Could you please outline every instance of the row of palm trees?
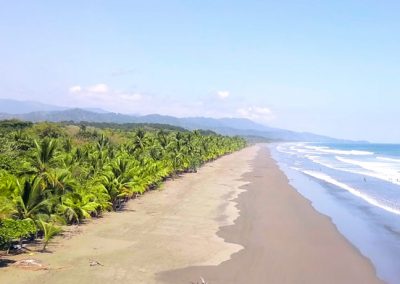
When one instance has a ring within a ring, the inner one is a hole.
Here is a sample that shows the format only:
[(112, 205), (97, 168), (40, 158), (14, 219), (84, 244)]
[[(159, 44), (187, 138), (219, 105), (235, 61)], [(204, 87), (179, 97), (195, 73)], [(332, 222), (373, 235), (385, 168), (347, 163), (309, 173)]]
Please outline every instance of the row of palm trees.
[[(13, 156), (20, 157), (19, 165), (11, 170), (0, 170), (0, 244), (8, 248), (17, 241), (21, 244), (23, 240), (44, 237), (44, 250), (51, 237), (60, 231), (60, 225), (69, 224), (78, 224), (87, 219), (99, 216), (105, 211), (120, 210), (128, 200), (142, 194), (148, 190), (157, 188), (162, 181), (188, 171), (193, 172), (201, 165), (220, 156), (237, 150), (245, 146), (245, 141), (241, 138), (216, 135), (205, 135), (198, 131), (191, 132), (139, 130), (133, 131), (102, 131), (96, 130), (96, 135), (85, 135), (92, 138), (81, 140), (83, 136), (67, 134), (62, 128), (60, 137), (34, 137), (32, 145), (21, 150), (17, 147), (11, 148), (20, 152)], [(31, 138), (32, 132), (18, 130), (17, 134), (10, 131), (2, 135), (15, 144), (23, 140), (25, 145)], [(117, 143), (103, 133), (111, 132), (120, 139)], [(5, 153), (2, 155), (10, 155), (13, 153)]]

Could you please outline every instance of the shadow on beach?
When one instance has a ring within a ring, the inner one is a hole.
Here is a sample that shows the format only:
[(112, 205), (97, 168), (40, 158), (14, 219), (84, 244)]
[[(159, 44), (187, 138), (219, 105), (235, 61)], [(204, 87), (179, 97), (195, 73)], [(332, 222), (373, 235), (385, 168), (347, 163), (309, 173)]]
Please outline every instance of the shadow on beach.
[(7, 267), (12, 264), (16, 262), (17, 261), (5, 258), (0, 258), (0, 268), (4, 268)]

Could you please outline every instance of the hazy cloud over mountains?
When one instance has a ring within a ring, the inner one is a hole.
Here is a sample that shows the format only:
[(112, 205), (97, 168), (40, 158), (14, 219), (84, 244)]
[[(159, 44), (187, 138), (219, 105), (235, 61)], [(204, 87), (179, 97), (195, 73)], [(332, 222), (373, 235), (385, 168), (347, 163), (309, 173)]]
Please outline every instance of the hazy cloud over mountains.
[(99, 83), (90, 86), (74, 85), (68, 88), (70, 102), (70, 106), (80, 106), (100, 108), (116, 112), (140, 114), (142, 115), (154, 113), (176, 116), (200, 116), (223, 117), (239, 117), (251, 119), (257, 122), (263, 123), (267, 123), (273, 120), (274, 116), (270, 108), (263, 106), (249, 106), (240, 98), (235, 97), (230, 91), (226, 90), (217, 91), (212, 95), (200, 97), (196, 100), (182, 100), (169, 96), (163, 96), (138, 92), (121, 91), (111, 87), (104, 83)]

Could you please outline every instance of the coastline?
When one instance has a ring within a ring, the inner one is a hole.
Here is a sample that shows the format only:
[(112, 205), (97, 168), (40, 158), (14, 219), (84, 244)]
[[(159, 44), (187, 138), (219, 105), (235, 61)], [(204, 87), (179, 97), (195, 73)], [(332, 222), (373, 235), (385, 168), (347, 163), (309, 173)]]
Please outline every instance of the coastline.
[[(329, 219), (313, 209), (311, 204), (289, 185), (286, 177), (270, 156), (267, 147), (256, 145), (226, 156), (204, 166), (195, 174), (187, 174), (180, 178), (166, 182), (162, 190), (148, 193), (139, 199), (129, 202), (126, 211), (107, 215), (81, 227), (81, 233), (69, 239), (56, 239), (56, 243), (49, 247), (51, 254), (36, 254), (31, 257), (42, 261), (50, 269), (39, 271), (25, 271), (12, 267), (0, 268), (0, 282), (5, 283), (168, 283), (196, 283), (202, 277), (209, 283), (380, 283), (370, 262), (359, 253), (338, 231)], [(91, 260), (98, 261), (102, 266), (89, 266)], [(18, 258), (30, 258), (25, 254)]]
[(220, 228), (218, 235), (228, 242), (236, 243), (242, 245), (245, 249), (236, 253), (228, 260), (218, 266), (195, 266), (173, 271), (167, 271), (159, 275), (161, 283), (187, 283), (187, 280), (201, 277), (209, 283), (383, 283), (377, 277), (372, 263), (341, 235), (329, 217), (321, 214), (313, 208), (311, 202), (298, 193), (289, 183), (289, 181), (273, 159), (267, 147), (262, 147), (259, 151), (257, 157), (252, 163), (252, 171), (244, 174), (242, 178), (248, 182), (244, 192), (240, 194), (237, 201), (240, 214), (234, 225)]
[[(364, 147), (359, 145), (323, 144), (318, 145), (297, 143), (269, 145), (271, 155), (285, 174), (296, 191), (311, 202), (312, 207), (318, 212), (328, 217), (339, 232), (364, 256), (373, 264), (377, 277), (386, 283), (397, 283), (400, 278), (400, 264), (398, 260), (400, 246), (398, 216), (391, 211), (396, 208), (396, 202), (398, 194), (398, 186), (387, 182), (383, 180), (365, 176), (357, 173), (357, 169), (339, 161), (336, 165), (336, 156), (339, 152), (344, 156), (359, 161), (372, 161), (379, 162), (380, 150), (375, 144)], [(391, 168), (397, 167), (389, 159), (389, 163), (383, 162), (387, 166)], [(388, 202), (388, 208), (383, 208), (378, 204), (385, 204), (386, 200), (394, 202)], [(368, 196), (369, 200), (364, 200), (361, 196)], [(384, 157), (389, 153), (382, 153)]]

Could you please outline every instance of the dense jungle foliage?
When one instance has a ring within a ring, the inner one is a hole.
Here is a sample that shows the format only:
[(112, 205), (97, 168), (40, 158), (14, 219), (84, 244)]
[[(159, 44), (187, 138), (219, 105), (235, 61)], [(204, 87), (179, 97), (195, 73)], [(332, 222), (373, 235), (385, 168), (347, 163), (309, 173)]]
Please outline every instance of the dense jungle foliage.
[(125, 202), (151, 189), (157, 188), (164, 179), (184, 172), (195, 171), (199, 166), (220, 156), (237, 150), (244, 147), (246, 143), (242, 138), (221, 136), (211, 132), (182, 130), (171, 127), (156, 125), (119, 125), (98, 124), (95, 128), (89, 124), (47, 123), (35, 123), (12, 120), (0, 122), (0, 246), (6, 249), (17, 247), (27, 240), (42, 238), (44, 250), (51, 237), (60, 232), (60, 225), (77, 224), (88, 218), (101, 216), (102, 212), (120, 210)]

